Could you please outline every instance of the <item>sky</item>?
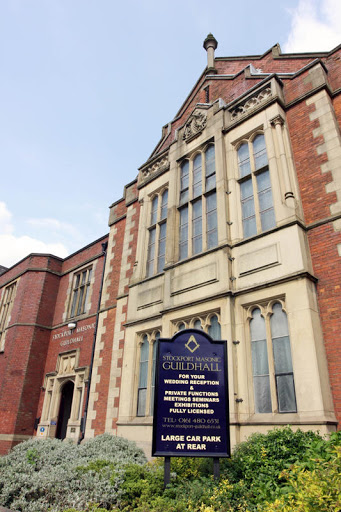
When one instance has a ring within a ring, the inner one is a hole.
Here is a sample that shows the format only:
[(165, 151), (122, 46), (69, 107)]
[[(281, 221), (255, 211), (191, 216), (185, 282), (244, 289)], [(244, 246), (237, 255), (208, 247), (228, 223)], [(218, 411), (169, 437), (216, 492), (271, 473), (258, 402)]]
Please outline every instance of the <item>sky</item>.
[(283, 52), (329, 51), (341, 43), (341, 0), (268, 0), (233, 2), (225, 0), (93, 0), (0, 0), (0, 264), (8, 268), (32, 252), (51, 253), (63, 258), (108, 233), (109, 206), (123, 196), (124, 186), (136, 178), (140, 166), (145, 163), (160, 139), (162, 126), (171, 121), (206, 66), (207, 56), (202, 44), (208, 33), (213, 33), (219, 44), (215, 56), (259, 55), (279, 43)]

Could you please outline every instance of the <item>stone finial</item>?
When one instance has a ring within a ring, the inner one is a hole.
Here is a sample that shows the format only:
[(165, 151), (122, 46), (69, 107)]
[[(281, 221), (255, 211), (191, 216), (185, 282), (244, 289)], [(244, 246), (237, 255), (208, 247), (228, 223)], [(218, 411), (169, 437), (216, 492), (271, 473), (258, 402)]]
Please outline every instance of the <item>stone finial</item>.
[(207, 52), (207, 73), (217, 73), (217, 70), (215, 69), (214, 62), (214, 52), (218, 45), (218, 43), (214, 36), (210, 33), (209, 33), (204, 41), (203, 46), (204, 48)]

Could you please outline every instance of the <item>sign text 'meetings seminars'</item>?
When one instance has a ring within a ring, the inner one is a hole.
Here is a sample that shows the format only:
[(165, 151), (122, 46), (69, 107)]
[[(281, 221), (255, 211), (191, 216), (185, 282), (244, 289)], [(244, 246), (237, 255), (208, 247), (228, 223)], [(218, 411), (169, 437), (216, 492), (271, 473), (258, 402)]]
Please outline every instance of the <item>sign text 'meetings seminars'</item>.
[(175, 334), (172, 339), (159, 339), (156, 363), (156, 373), (153, 430), (153, 441), (152, 456), (187, 456), (228, 457), (230, 454), (227, 363), (226, 341), (215, 341), (203, 331), (194, 329), (186, 329)]

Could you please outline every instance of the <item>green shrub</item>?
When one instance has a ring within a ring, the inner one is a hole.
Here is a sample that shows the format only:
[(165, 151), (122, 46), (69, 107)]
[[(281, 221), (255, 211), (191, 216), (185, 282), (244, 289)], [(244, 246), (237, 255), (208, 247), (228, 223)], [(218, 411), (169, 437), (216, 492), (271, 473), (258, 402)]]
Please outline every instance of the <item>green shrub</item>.
[(171, 458), (171, 485), (163, 489), (164, 472), (162, 459), (147, 464), (142, 452), (126, 440), (106, 435), (97, 437), (79, 447), (69, 443), (56, 441), (31, 441), (17, 446), (10, 455), (0, 460), (0, 504), (27, 512), (55, 511), (75, 512), (220, 512), (340, 512), (341, 466), (341, 432), (331, 434), (328, 440), (312, 432), (293, 431), (287, 427), (271, 431), (267, 434), (255, 434), (237, 447), (230, 459), (221, 459), (221, 478), (219, 482), (213, 480), (212, 459), (200, 458)]
[(306, 470), (301, 464), (297, 464), (289, 470), (285, 470), (281, 475), (287, 482), (288, 492), (271, 503), (267, 503), (261, 510), (264, 512), (336, 512), (341, 511), (341, 446), (337, 446), (330, 454), (330, 458), (326, 460), (319, 459), (311, 462), (312, 470)]
[(131, 463), (145, 464), (146, 460), (142, 450), (138, 449), (135, 444), (121, 438), (106, 434), (96, 437), (78, 446), (71, 442), (54, 439), (41, 440), (33, 439), (18, 445), (6, 456), (0, 459), (0, 505), (23, 512), (54, 512), (69, 508), (91, 510), (90, 505), (95, 504), (103, 508), (108, 508), (120, 502), (124, 465)]

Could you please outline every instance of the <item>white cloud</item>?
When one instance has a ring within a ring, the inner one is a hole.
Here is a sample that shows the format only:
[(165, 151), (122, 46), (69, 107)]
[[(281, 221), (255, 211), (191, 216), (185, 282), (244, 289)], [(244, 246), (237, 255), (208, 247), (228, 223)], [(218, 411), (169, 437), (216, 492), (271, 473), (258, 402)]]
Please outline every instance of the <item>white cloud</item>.
[(3, 233), (8, 234), (12, 232), (13, 231), (13, 227), (11, 222), (12, 218), (12, 214), (11, 213), (7, 208), (6, 204), (5, 203), (0, 201), (0, 234)]
[(332, 49), (341, 43), (341, 4), (340, 0), (299, 0), (298, 6), (294, 9), (289, 9), (292, 17), (291, 29), (287, 39), (283, 46), (284, 53), (297, 52), (327, 51)]
[(10, 267), (31, 253), (46, 253), (61, 257), (65, 257), (70, 253), (62, 243), (46, 243), (38, 239), (28, 236), (15, 236), (14, 231), (14, 227), (12, 223), (12, 215), (5, 203), (0, 201), (0, 264), (6, 267)]
[(77, 235), (78, 233), (75, 227), (68, 223), (62, 222), (57, 219), (49, 218), (31, 218), (26, 221), (29, 225), (36, 227), (56, 231), (60, 231), (65, 232), (71, 235)]
[(26, 236), (15, 237), (14, 235), (0, 234), (0, 264), (6, 267), (10, 267), (17, 262), (31, 253), (43, 253), (52, 254), (63, 258), (67, 256), (68, 252), (65, 246), (60, 243), (47, 244), (39, 240)]

